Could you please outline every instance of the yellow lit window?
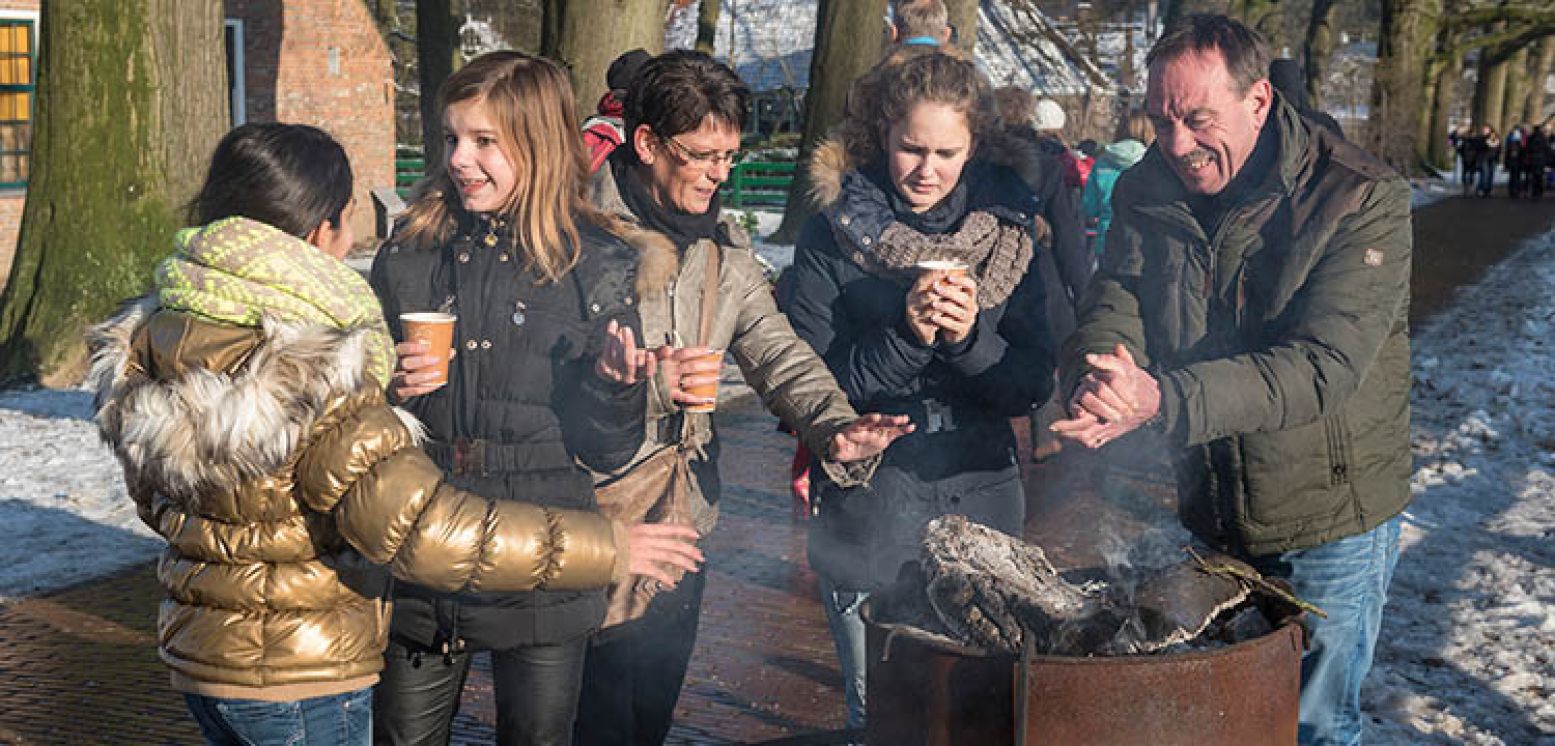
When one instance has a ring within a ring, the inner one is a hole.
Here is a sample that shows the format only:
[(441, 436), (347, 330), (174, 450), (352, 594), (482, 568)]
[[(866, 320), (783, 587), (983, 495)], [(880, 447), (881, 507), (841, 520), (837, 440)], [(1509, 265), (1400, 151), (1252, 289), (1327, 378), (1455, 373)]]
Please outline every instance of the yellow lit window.
[(33, 22), (29, 20), (0, 18), (0, 187), (25, 186), (28, 180), (30, 147), (36, 82), (36, 56), (34, 46)]

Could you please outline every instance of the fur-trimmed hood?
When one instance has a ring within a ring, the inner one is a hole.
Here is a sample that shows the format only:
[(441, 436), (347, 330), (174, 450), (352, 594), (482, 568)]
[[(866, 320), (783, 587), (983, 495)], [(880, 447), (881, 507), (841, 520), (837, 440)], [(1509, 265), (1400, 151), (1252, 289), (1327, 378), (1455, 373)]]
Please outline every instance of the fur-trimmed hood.
[[(103, 438), (112, 445), (132, 480), (174, 497), (235, 490), (241, 484), (279, 471), (288, 464), (331, 403), (376, 386), (367, 373), (367, 349), (375, 333), (370, 328), (341, 329), (283, 322), (267, 317), (258, 329), (216, 324), (185, 314), (160, 309), (153, 295), (130, 302), (116, 316), (88, 332), (93, 355), (88, 382), (95, 392), (98, 424)], [(419, 436), (420, 424), (398, 409), (396, 414)]]
[[(968, 162), (963, 178), (976, 176), (979, 170), (1002, 167), (1011, 171), (1029, 186), (1040, 183), (1043, 155), (1036, 142), (1007, 131), (1000, 130), (980, 140), (974, 158)], [(865, 166), (841, 139), (831, 138), (817, 146), (806, 166), (810, 182), (809, 196), (813, 203), (823, 211), (835, 205), (843, 196), (845, 174)]]

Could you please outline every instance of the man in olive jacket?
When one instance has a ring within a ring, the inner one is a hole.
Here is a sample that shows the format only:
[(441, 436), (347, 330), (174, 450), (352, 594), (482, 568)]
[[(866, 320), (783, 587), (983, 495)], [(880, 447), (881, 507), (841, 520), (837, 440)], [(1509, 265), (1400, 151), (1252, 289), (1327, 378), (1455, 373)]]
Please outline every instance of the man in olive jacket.
[(1264, 43), (1253, 31), (1224, 16), (1193, 16), (1160, 40), (1150, 53), (1147, 107), (1159, 139), (1143, 160), (1118, 180), (1105, 256), (1081, 306), (1079, 329), (1065, 345), (1061, 371), (1072, 418), (1053, 426), (1059, 434), (1095, 448), (1141, 426), (1155, 429), (1175, 449), (1181, 519), (1200, 539), (1292, 582), (1298, 594), (1327, 611), (1327, 619), (1313, 619), (1312, 646), (1302, 665), (1301, 742), (1358, 744), (1361, 732), (1358, 686), (1369, 669), (1387, 588), (1398, 552), (1399, 515), (1410, 500), (1408, 298), (1411, 243), (1409, 187), (1386, 166), (1301, 116), (1270, 89)]

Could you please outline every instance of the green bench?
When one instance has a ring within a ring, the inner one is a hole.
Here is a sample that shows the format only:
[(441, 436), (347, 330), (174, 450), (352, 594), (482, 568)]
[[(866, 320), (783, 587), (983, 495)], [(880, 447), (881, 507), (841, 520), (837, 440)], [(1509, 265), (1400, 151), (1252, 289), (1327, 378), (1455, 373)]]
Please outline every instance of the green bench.
[(725, 205), (735, 208), (760, 207), (785, 207), (797, 165), (793, 162), (773, 162), (751, 161), (736, 164), (731, 170), (729, 178), (722, 188)]

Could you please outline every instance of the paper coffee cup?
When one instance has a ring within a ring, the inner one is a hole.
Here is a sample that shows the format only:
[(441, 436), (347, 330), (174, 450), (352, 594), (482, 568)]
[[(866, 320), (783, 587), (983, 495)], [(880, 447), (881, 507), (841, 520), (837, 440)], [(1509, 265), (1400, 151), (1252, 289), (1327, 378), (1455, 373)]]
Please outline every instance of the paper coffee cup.
[(923, 271), (932, 271), (945, 272), (950, 275), (965, 275), (969, 268), (967, 264), (963, 262), (951, 260), (924, 260), (916, 263), (916, 268)]
[(402, 313), (399, 317), (402, 326), (405, 340), (419, 342), (426, 346), (428, 355), (438, 356), (439, 361), (429, 369), (437, 373), (437, 379), (427, 383), (448, 383), (449, 362), (452, 356), (452, 348), (455, 323), (457, 318), (454, 314), (439, 312)]
[[(719, 386), (717, 380), (713, 382), (688, 388), (687, 393), (695, 397), (711, 399), (711, 403), (691, 405), (684, 408), (689, 412), (709, 413), (716, 410), (716, 400)], [(710, 359), (718, 362), (721, 372), (724, 351), (716, 349), (692, 359), (697, 361)]]

